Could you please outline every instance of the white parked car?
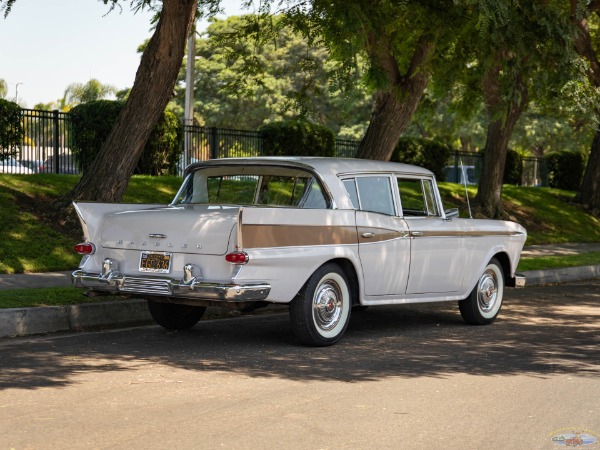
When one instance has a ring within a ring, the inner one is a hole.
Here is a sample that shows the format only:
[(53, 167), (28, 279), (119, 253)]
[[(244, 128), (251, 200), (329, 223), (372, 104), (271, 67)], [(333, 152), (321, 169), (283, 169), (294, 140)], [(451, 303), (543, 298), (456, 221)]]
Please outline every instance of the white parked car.
[(72, 276), (75, 286), (101, 292), (126, 293), (146, 298), (153, 318), (168, 329), (185, 329), (197, 324), (208, 305), (230, 305), (238, 310), (272, 303), (289, 304), (292, 328), (299, 340), (309, 345), (328, 346), (339, 340), (347, 328), (353, 307), (457, 300), (465, 322), (484, 325), (493, 322), (500, 310), (506, 286), (523, 286), (525, 279), (514, 274), (527, 233), (523, 227), (513, 222), (458, 218), (458, 210), (444, 210), (433, 173), (412, 165), (364, 160), (317, 158), (249, 158), (212, 160), (188, 166), (181, 189), (170, 205), (75, 203), (86, 238), (75, 250), (84, 255), (78, 270)]
[(24, 166), (21, 164), (11, 156), (3, 160), (0, 160), (0, 173), (15, 174), (31, 174), (36, 173), (29, 168)]

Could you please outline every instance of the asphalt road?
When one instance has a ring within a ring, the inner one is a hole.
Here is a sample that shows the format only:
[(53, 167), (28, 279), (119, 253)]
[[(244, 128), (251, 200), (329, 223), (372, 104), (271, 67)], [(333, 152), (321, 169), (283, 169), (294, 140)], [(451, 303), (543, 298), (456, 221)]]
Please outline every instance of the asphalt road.
[(155, 326), (124, 330), (5, 340), (0, 343), (0, 449), (140, 448), (329, 449), (541, 449), (562, 448), (551, 439), (578, 431), (598, 440), (590, 449), (600, 445), (600, 280), (508, 291), (501, 317), (492, 326), (464, 326), (455, 304), (444, 304), (371, 308), (353, 316), (345, 338), (333, 347), (317, 349), (298, 346), (291, 335), (287, 314), (202, 321), (189, 331), (172, 333)]

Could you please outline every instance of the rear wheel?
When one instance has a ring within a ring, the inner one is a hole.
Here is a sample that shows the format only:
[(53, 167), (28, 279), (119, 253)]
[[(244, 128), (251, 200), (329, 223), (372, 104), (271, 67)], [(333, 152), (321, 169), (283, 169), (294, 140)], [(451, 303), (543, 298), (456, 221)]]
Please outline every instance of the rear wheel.
[(181, 330), (189, 328), (193, 326), (201, 319), (205, 312), (206, 308), (197, 306), (167, 303), (147, 300), (149, 312), (153, 318), (158, 324), (167, 329), (174, 330)]
[(309, 279), (303, 288), (292, 302), (290, 306), (290, 317), (293, 330), (297, 338), (304, 344), (316, 346), (327, 346), (336, 343), (341, 337), (348, 326), (352, 304), (351, 297), (346, 276), (343, 271), (338, 265), (331, 263), (319, 268)]
[(465, 300), (459, 301), (459, 308), (462, 316), (466, 323), (478, 325), (490, 324), (495, 320), (501, 308), (503, 299), (504, 289), (504, 275), (499, 262), (494, 257), (488, 264), (470, 295)]

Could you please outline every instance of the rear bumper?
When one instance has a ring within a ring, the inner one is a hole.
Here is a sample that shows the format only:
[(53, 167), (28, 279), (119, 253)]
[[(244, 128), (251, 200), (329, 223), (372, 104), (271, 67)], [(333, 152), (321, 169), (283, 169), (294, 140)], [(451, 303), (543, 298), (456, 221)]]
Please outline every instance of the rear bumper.
[(96, 273), (89, 273), (79, 270), (72, 273), (72, 283), (76, 287), (108, 292), (196, 299), (229, 302), (252, 302), (266, 300), (272, 287), (267, 283), (239, 284), (211, 283), (194, 278), (187, 282), (175, 279), (146, 276), (137, 276), (133, 277), (112, 272), (106, 276)]

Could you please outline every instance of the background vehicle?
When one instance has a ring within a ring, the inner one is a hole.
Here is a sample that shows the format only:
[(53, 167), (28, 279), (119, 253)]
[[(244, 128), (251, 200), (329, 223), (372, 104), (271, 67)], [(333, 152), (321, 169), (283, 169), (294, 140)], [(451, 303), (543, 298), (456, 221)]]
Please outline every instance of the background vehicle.
[(11, 155), (6, 159), (0, 161), (0, 173), (15, 174), (32, 174), (35, 172), (29, 168), (24, 166), (16, 160)]
[(445, 181), (454, 183), (465, 184), (465, 180), (467, 185), (474, 185), (478, 184), (479, 178), (479, 173), (475, 166), (446, 166), (444, 169), (445, 177)]

